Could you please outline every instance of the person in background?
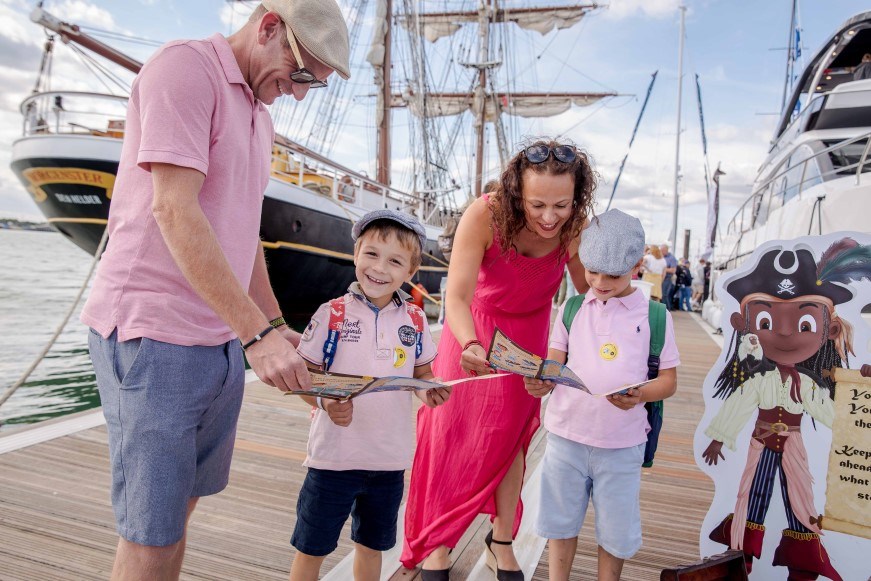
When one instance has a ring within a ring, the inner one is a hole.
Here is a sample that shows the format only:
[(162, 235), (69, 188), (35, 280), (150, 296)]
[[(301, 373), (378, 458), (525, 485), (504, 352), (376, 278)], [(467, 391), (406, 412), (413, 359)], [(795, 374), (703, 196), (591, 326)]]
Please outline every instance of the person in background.
[(862, 80), (871, 78), (871, 53), (865, 53), (862, 58), (860, 64), (855, 67), (853, 73), (853, 80)]
[[(296, 522), (291, 543), (297, 550), (290, 573), (291, 581), (317, 581), (324, 558), (335, 550), (344, 524), (350, 515), (353, 521), (351, 537), (355, 544), (354, 577), (358, 580), (376, 580), (380, 578), (382, 552), (395, 546), (398, 512), (403, 493), (405, 470), (411, 466), (413, 442), (412, 395), (407, 390), (367, 394), (353, 400), (342, 401), (303, 396), (315, 409), (304, 464), (308, 470), (297, 501)], [(379, 377), (398, 375), (432, 380), (431, 362), (436, 354), (424, 312), (407, 301), (410, 297), (399, 289), (419, 268), (427, 233), (419, 221), (408, 214), (391, 210), (375, 210), (362, 217), (353, 227), (356, 280), (345, 295), (320, 306), (303, 334), (298, 351), (310, 367), (341, 373)], [(448, 400), (450, 389), (414, 390), (415, 395), (426, 405), (434, 407)], [(332, 339), (331, 330), (335, 321), (341, 330), (337, 339)]]
[[(639, 220), (615, 209), (592, 218), (590, 226), (584, 230), (579, 253), (590, 289), (567, 330), (563, 318), (564, 304), (554, 320), (547, 357), (565, 364), (582, 378), (592, 394), (540, 380), (524, 379), (527, 391), (537, 398), (553, 391), (544, 419), (548, 439), (542, 463), (540, 503), (535, 532), (549, 540), (549, 581), (568, 581), (589, 501), (594, 504), (599, 581), (618, 581), (625, 559), (631, 558), (642, 546), (640, 501), (641, 471), (649, 427), (644, 403), (668, 398), (676, 392), (676, 369), (680, 362), (670, 313), (665, 313), (665, 339), (657, 379), (623, 394), (594, 397), (647, 379), (650, 344), (649, 303), (641, 292), (631, 286), (631, 275), (641, 267), (644, 230)], [(603, 344), (614, 348), (607, 356), (602, 354)]]
[(693, 279), (689, 266), (688, 260), (684, 258), (680, 260), (676, 270), (675, 278), (676, 282), (676, 289), (675, 293), (678, 300), (678, 310), (686, 311), (688, 312), (692, 310), (691, 299), (692, 292), (691, 287)]
[(668, 310), (673, 310), (676, 308), (675, 301), (676, 288), (674, 279), (678, 263), (676, 258), (669, 252), (669, 247), (666, 243), (660, 246), (662, 256), (666, 262), (666, 267), (663, 273), (662, 296), (662, 301)]
[(705, 270), (706, 261), (704, 258), (700, 258), (693, 272), (692, 283), (692, 294), (691, 301), (692, 301), (694, 310), (701, 311), (703, 300), (704, 302)]
[[(582, 230), (592, 209), (596, 178), (587, 155), (572, 145), (542, 138), (517, 152), (506, 166), (496, 191), (475, 201), (461, 219), (449, 271), (445, 324), (433, 368), (436, 375), (448, 380), (492, 371), (485, 357), (496, 325), (525, 349), (545, 355), (552, 302), (567, 264), (575, 286), (585, 291), (584, 271), (576, 254)], [(435, 409), (422, 407), (418, 414), (418, 436), (405, 519), (405, 543), (400, 561), (411, 569), (423, 560), (423, 580), (447, 580), (450, 562), (448, 554), (480, 512), (493, 516), (493, 529), (485, 538), (486, 551), (499, 579), (524, 579), (511, 546), (522, 516), (520, 499), (527, 449), (540, 423), (540, 402), (525, 392), (520, 376), (508, 374), (488, 382), (486, 389), (456, 388), (447, 404)]]
[(112, 477), (112, 500), (119, 539), (112, 579), (178, 579), (183, 563), (187, 523), (200, 497), (218, 493), (227, 486), (244, 384), (245, 368), (242, 351), (260, 380), (281, 390), (310, 386), (310, 377), (295, 348), (300, 336), (285, 325), (269, 282), (259, 232), (263, 195), (268, 182), (274, 130), (267, 106), (283, 95), (302, 100), (310, 88), (323, 86), (334, 71), (347, 80), (349, 73), (349, 40), (347, 27), (335, 0), (268, 0), (256, 8), (242, 29), (226, 38), (218, 33), (205, 40), (180, 40), (163, 45), (146, 63), (134, 81), (127, 111), (126, 130), (108, 222), (109, 242), (80, 320), (90, 327), (89, 346), (107, 426)]
[(711, 262), (706, 260), (704, 268), (704, 284), (702, 302), (706, 301), (710, 295), (711, 266)]
[(662, 300), (662, 292), (663, 274), (666, 268), (666, 262), (663, 258), (659, 247), (655, 245), (649, 245), (646, 253), (643, 259), (643, 273), (642, 280), (646, 281), (652, 284), (651, 291), (651, 300)]

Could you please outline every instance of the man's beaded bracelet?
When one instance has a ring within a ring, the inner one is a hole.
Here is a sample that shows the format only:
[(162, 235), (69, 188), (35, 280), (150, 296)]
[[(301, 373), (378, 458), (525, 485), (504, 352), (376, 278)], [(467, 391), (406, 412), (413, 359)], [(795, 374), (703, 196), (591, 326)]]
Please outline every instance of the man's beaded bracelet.
[(285, 318), (282, 316), (272, 319), (269, 323), (273, 328), (277, 328), (287, 324)]
[(246, 350), (256, 343), (260, 341), (269, 333), (274, 330), (274, 327), (271, 325), (266, 328), (254, 336), (251, 340), (241, 345), (244, 352)]
[(474, 339), (465, 343), (462, 350), (463, 352), (473, 345), (477, 345), (483, 348), (483, 346), (481, 342), (476, 339)]

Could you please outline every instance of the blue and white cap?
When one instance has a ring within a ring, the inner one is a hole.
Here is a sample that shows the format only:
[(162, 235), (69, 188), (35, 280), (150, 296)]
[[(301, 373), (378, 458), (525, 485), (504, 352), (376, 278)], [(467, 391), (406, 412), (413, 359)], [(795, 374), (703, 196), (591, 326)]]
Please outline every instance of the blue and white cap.
[(362, 234), (371, 223), (377, 220), (391, 220), (396, 222), (417, 234), (421, 244), (421, 249), (425, 248), (425, 244), (427, 239), (425, 229), (421, 223), (413, 216), (409, 214), (395, 210), (385, 209), (371, 211), (366, 214), (352, 226), (352, 238), (355, 242)]
[(644, 255), (645, 233), (640, 220), (616, 209), (612, 209), (591, 219), (589, 226), (582, 231), (578, 257), (587, 270), (614, 276), (621, 276), (629, 273)]

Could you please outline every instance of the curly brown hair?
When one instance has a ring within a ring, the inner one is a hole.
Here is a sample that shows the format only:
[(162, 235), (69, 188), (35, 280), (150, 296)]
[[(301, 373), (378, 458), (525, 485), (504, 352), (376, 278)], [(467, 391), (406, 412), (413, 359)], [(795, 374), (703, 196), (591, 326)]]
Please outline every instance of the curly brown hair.
[(560, 233), (560, 256), (566, 252), (570, 241), (579, 236), (588, 216), (593, 215), (593, 193), (597, 186), (598, 174), (593, 170), (587, 153), (576, 147), (576, 159), (570, 163), (561, 162), (552, 154), (543, 162), (536, 164), (530, 163), (525, 154), (526, 148), (538, 145), (553, 147), (567, 144), (546, 138), (542, 138), (531, 142), (520, 150), (508, 163), (500, 178), (496, 191), (489, 197), (489, 205), (492, 211), (494, 227), (504, 253), (514, 248), (516, 237), (527, 224), (522, 191), (522, 176), (526, 170), (549, 175), (574, 174), (574, 189), (571, 218), (562, 226)]

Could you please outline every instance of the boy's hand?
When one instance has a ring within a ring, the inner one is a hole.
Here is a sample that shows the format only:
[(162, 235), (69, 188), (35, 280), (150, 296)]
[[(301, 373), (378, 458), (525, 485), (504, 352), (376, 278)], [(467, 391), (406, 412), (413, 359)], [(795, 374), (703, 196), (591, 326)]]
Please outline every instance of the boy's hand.
[(641, 403), (641, 391), (637, 388), (631, 388), (624, 394), (617, 393), (606, 396), (608, 401), (617, 407), (623, 410), (628, 410), (632, 409), (640, 403)]
[[(436, 388), (423, 391), (417, 391), (416, 393), (421, 401), (430, 408), (434, 408), (447, 402), (450, 396), (452, 387), (446, 387), (444, 388)], [(434, 381), (438, 381), (438, 379), (434, 379)]]
[(529, 394), (536, 398), (540, 398), (551, 392), (555, 386), (555, 384), (549, 380), (545, 380), (523, 377), (524, 386)]
[(350, 400), (338, 401), (340, 400), (323, 399), (321, 400), (324, 411), (328, 414), (331, 421), (338, 426), (343, 427), (349, 426), (352, 420), (353, 410), (353, 402)]

